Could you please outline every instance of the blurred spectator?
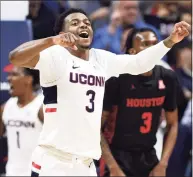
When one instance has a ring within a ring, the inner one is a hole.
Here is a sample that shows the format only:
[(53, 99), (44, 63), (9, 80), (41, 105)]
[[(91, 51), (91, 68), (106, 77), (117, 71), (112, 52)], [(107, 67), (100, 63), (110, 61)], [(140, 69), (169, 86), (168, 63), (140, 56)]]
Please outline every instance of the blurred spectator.
[(96, 30), (94, 37), (94, 39), (92, 47), (102, 49), (104, 49), (112, 52), (118, 54), (120, 53), (120, 47), (121, 33), (122, 33), (118, 27), (121, 25), (121, 16), (120, 11), (116, 10), (114, 11), (113, 11), (111, 15), (111, 19), (109, 24), (103, 27)]
[[(129, 26), (137, 28), (142, 28), (146, 27), (151, 29), (154, 30), (157, 35), (159, 40), (161, 39), (160, 35), (157, 29), (151, 25), (146, 24), (143, 20), (140, 15), (139, 6), (139, 2), (137, 1), (117, 1), (114, 5), (112, 13), (113, 15), (114, 11), (115, 11), (119, 10), (120, 14), (121, 21), (121, 25), (119, 25), (115, 31), (116, 31), (113, 35), (110, 36), (108, 31), (103, 29), (107, 28), (108, 27), (103, 27), (96, 30), (96, 35), (94, 36), (93, 47), (103, 49), (105, 49), (118, 54), (122, 53), (121, 48), (121, 40), (122, 34), (127, 27)], [(102, 44), (100, 44), (101, 39), (105, 38), (105, 35), (106, 36), (111, 39), (107, 39), (107, 41), (111, 41), (107, 49), (106, 45)], [(110, 26), (112, 23), (112, 17), (111, 19)], [(116, 49), (116, 50), (113, 49), (117, 48)], [(113, 36), (113, 41), (112, 39)]]
[(93, 29), (97, 29), (99, 27), (106, 25), (108, 21), (110, 10), (108, 7), (109, 7), (111, 3), (110, 0), (98, 0), (92, 1), (84, 0), (78, 1), (70, 0), (69, 2), (69, 6), (73, 8), (80, 8), (84, 10), (88, 14), (90, 19), (91, 19), (92, 23), (92, 25)]
[(125, 29), (122, 34), (121, 39), (121, 51), (124, 53), (126, 49), (126, 42), (127, 38), (130, 34), (133, 28), (130, 26), (129, 26), (126, 28)]
[(154, 3), (149, 14), (144, 14), (144, 18), (145, 22), (154, 26), (159, 30), (163, 38), (167, 37), (171, 32), (172, 29), (175, 23), (180, 21), (183, 20), (190, 24), (191, 24), (191, 11), (190, 11), (187, 9), (191, 7), (186, 6), (191, 3), (187, 2), (189, 3), (180, 3), (183, 1), (178, 1), (180, 2), (154, 2)]
[(162, 36), (162, 38), (166, 38), (171, 32), (175, 23), (178, 21), (178, 16), (179, 14), (177, 12), (178, 8), (177, 3), (173, 2), (168, 3), (164, 2), (163, 3), (157, 2), (153, 4), (153, 6), (150, 14), (145, 14), (144, 17), (145, 22), (152, 25), (158, 29)]
[(144, 22), (143, 17), (142, 19), (141, 13), (139, 7), (139, 1), (120, 1), (118, 6), (121, 12), (122, 20), (123, 23), (122, 24), (123, 28), (127, 27), (129, 25), (134, 25), (135, 28), (149, 28), (155, 31), (156, 35), (157, 35), (159, 40), (161, 39), (160, 35), (158, 31), (155, 27)]
[(33, 31), (33, 35), (34, 39), (38, 39), (53, 36), (54, 34), (53, 28), (54, 26), (55, 20), (55, 16), (53, 12), (41, 1), (43, 0), (36, 1), (30, 0), (29, 3), (29, 14), (26, 18), (32, 20)]
[(176, 67), (175, 71), (176, 71), (180, 84), (182, 91), (182, 95), (179, 105), (179, 119), (181, 119), (185, 109), (188, 102), (192, 97), (192, 66), (191, 61), (192, 63), (191, 56), (192, 48), (191, 44), (183, 46), (179, 48), (178, 48), (177, 52)]
[(54, 12), (55, 16), (56, 15), (60, 14), (65, 11), (69, 8), (68, 1), (65, 0), (64, 2), (63, 0), (51, 1), (43, 0), (43, 3)]
[[(179, 67), (179, 64), (183, 62), (183, 57), (180, 57), (182, 59), (179, 59), (179, 55), (179, 51), (186, 46), (190, 46), (188, 47), (191, 51), (192, 46), (191, 45), (192, 42), (191, 35), (188, 36), (182, 41), (178, 44), (173, 47), (168, 53), (168, 58), (167, 62), (174, 68)], [(191, 22), (192, 18), (190, 13), (184, 12), (186, 13), (181, 13), (181, 15), (179, 17), (179, 21), (185, 21), (190, 24), (191, 24)], [(190, 28), (190, 35), (192, 31), (191, 30)], [(184, 52), (180, 52), (181, 53), (180, 55)]]
[(178, 1), (179, 7), (180, 5), (179, 9), (180, 11), (178, 12), (184, 12), (182, 13), (186, 12), (191, 13), (192, 11), (192, 1)]
[(65, 11), (69, 8), (68, 3), (68, 1), (59, 0), (57, 1), (58, 3), (59, 14), (63, 13)]
[(99, 0), (100, 6), (102, 6), (90, 14), (90, 20), (93, 21), (98, 20), (104, 18), (105, 18), (109, 15), (110, 11), (110, 8), (109, 8), (111, 4), (111, 1), (109, 0)]
[[(192, 148), (192, 99), (191, 99), (188, 104), (188, 105), (184, 114), (181, 122), (179, 125), (178, 135), (175, 147), (171, 157), (169, 163), (167, 171), (167, 176), (170, 177), (185, 176), (185, 174), (187, 166), (191, 156), (190, 155)], [(192, 172), (188, 170), (189, 174), (186, 174), (186, 175), (190, 177)]]
[[(180, 21), (184, 21), (192, 25), (192, 17), (191, 13), (185, 12), (183, 13), (182, 13), (180, 17)], [(187, 41), (191, 41), (192, 39), (191, 40), (191, 35), (190, 35), (186, 38), (185, 43)], [(192, 34), (192, 28), (190, 28), (190, 34)]]

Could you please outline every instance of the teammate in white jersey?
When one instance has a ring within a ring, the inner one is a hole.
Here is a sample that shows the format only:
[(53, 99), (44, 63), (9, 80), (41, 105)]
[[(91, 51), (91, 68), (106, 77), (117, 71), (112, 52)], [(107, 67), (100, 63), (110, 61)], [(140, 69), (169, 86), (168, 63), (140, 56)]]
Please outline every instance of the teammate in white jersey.
[(30, 172), (31, 168), (31, 157), (35, 147), (37, 146), (38, 142), (39, 135), (42, 129), (43, 113), (42, 105), (43, 101), (43, 96), (39, 94), (37, 96), (34, 92), (38, 83), (39, 77), (37, 71), (32, 70), (25, 68), (14, 67), (10, 65), (5, 68), (6, 73), (8, 71), (8, 80), (10, 84), (10, 88), (9, 93), (11, 94), (11, 98), (5, 103), (1, 109), (0, 124), (0, 136), (2, 136), (4, 127), (5, 125), (7, 135), (8, 149), (8, 161), (6, 167), (6, 176), (28, 176)]
[(152, 69), (157, 62), (165, 55), (174, 44), (180, 41), (189, 34), (187, 28), (191, 27), (185, 22), (181, 22), (176, 24), (170, 36), (166, 39), (158, 44), (151, 47), (143, 51), (136, 55), (118, 55), (102, 50), (90, 48), (93, 36), (93, 32), (91, 23), (84, 11), (76, 9), (71, 9), (60, 15), (59, 19), (56, 23), (56, 36), (51, 37), (29, 42), (23, 44), (10, 53), (10, 62), (18, 66), (22, 66), (36, 69), (40, 71), (40, 83), (43, 89), (44, 97), (44, 113), (45, 119), (38, 146), (33, 154), (32, 171), (32, 176), (71, 176), (79, 176), (83, 175), (88, 176), (96, 176), (96, 171), (91, 159), (99, 159), (101, 156), (100, 140), (101, 116), (105, 81), (110, 77), (123, 73), (129, 73), (135, 75), (146, 72)]

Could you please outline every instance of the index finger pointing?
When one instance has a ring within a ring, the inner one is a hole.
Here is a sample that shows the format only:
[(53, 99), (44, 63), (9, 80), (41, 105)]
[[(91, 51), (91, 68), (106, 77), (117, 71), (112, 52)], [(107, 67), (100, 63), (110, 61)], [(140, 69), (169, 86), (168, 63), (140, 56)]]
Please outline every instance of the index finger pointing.
[(76, 41), (79, 39), (73, 34), (71, 34), (72, 38)]

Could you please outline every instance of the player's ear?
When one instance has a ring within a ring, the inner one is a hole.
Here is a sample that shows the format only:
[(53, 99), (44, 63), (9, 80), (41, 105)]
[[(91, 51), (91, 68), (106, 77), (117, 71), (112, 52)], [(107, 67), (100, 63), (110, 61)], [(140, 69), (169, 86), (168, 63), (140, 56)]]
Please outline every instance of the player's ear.
[(136, 50), (134, 48), (130, 48), (130, 50), (129, 48), (127, 52), (131, 55), (135, 55), (136, 54)]
[(34, 79), (30, 76), (26, 76), (26, 84), (28, 85), (32, 84), (33, 80)]

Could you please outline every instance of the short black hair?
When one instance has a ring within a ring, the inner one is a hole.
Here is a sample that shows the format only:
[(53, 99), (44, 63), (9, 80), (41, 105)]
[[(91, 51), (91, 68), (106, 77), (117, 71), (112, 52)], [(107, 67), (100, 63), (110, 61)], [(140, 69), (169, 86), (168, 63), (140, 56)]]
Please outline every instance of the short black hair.
[(158, 38), (157, 34), (156, 33), (153, 29), (149, 28), (138, 28), (140, 29), (136, 28), (133, 28), (131, 33), (129, 33), (129, 34), (126, 41), (125, 45), (125, 49), (126, 49), (125, 53), (128, 54), (129, 48), (130, 50), (133, 46), (133, 41), (135, 37), (138, 33), (145, 32), (150, 32), (154, 33), (157, 38)]
[(33, 79), (32, 86), (34, 90), (38, 90), (40, 86), (39, 77), (39, 71), (37, 70), (35, 70), (27, 68), (23, 68), (24, 74), (27, 76), (31, 76)]
[(57, 20), (56, 21), (54, 29), (55, 34), (57, 35), (62, 31), (65, 18), (69, 15), (75, 13), (81, 13), (85, 15), (86, 16), (88, 16), (86, 12), (81, 9), (69, 8), (71, 9), (69, 9), (61, 14), (59, 16)]

